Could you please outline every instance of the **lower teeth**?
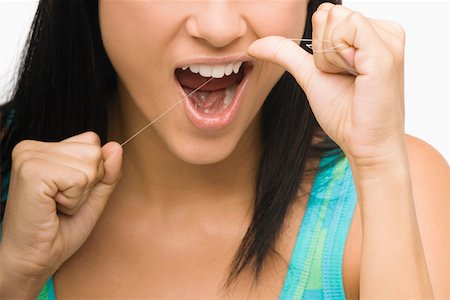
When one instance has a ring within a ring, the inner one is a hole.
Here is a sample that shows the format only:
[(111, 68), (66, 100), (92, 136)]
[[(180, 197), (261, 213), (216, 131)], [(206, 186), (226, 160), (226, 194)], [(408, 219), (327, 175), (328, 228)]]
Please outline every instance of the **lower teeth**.
[(225, 97), (223, 101), (223, 107), (227, 109), (233, 99), (237, 88), (237, 84), (235, 84), (231, 87), (226, 89), (225, 92)]
[[(197, 91), (197, 97), (199, 98), (200, 102), (201, 103), (197, 102), (193, 103), (196, 108), (206, 114), (212, 114), (216, 113), (216, 109), (209, 107), (204, 108), (202, 104), (206, 102), (209, 94), (209, 92)], [(231, 103), (233, 99), (238, 86), (239, 85), (235, 84), (234, 85), (225, 89), (225, 95), (222, 103), (223, 103), (222, 109), (227, 109)]]

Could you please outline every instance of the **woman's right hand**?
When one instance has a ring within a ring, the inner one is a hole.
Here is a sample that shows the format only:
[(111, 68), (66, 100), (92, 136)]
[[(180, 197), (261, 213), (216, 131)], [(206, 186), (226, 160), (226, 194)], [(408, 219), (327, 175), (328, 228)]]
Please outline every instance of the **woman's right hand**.
[(28, 140), (21, 142), (13, 149), (11, 178), (4, 218), (2, 239), (0, 246), (0, 285), (0, 298), (16, 297), (21, 294), (25, 298), (36, 297), (47, 280), (60, 266), (66, 260), (78, 250), (87, 239), (103, 211), (107, 201), (120, 177), (122, 160), (122, 148), (118, 143), (111, 142), (101, 147), (99, 138), (94, 132), (87, 132), (56, 143), (48, 143)]

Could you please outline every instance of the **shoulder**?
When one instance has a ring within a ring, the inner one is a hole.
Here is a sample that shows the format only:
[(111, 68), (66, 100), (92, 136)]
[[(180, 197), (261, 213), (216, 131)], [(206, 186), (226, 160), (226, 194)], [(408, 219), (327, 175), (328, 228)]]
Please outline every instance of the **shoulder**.
[(413, 190), (415, 198), (420, 201), (423, 200), (430, 204), (447, 207), (448, 209), (449, 199), (449, 186), (450, 172), (448, 163), (442, 155), (434, 148), (423, 140), (413, 136), (407, 135), (406, 139), (410, 172), (413, 184)]
[[(444, 157), (430, 145), (421, 139), (407, 135), (406, 140), (416, 215), (431, 281), (433, 288), (435, 299), (450, 299), (450, 292), (448, 282), (450, 282), (449, 258), (450, 248), (450, 223), (450, 194), (449, 190), (450, 174), (449, 166)], [(343, 275), (346, 294), (348, 299), (357, 299), (359, 294), (360, 262), (362, 239), (362, 232), (360, 211), (357, 203), (356, 208), (346, 245), (343, 264)]]
[(436, 299), (448, 299), (450, 296), (448, 281), (450, 283), (448, 254), (450, 251), (450, 234), (449, 230), (450, 208), (450, 171), (448, 163), (442, 155), (429, 144), (413, 136), (407, 135), (407, 148), (417, 219), (420, 231), (428, 267)]
[[(406, 135), (407, 148), (409, 159), (413, 158), (415, 163), (421, 165), (425, 164), (431, 167), (437, 167), (448, 173), (448, 164), (443, 156), (434, 148), (426, 142), (418, 138), (411, 135)], [(412, 167), (416, 166), (412, 163)]]

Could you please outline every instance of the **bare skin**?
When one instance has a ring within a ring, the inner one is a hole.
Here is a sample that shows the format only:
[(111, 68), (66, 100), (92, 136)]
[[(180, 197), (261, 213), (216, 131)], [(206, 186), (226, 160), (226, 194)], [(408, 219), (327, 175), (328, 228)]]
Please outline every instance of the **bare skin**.
[[(447, 228), (448, 206), (448, 192), (444, 187), (448, 179), (448, 165), (432, 148), (410, 138), (406, 141), (403, 130), (402, 119), (403, 111), (402, 73), (404, 33), (397, 25), (363, 18), (347, 9), (323, 4), (314, 18), (315, 36), (319, 39), (343, 41), (352, 47), (337, 54), (319, 54), (314, 56), (314, 61), (291, 43), (290, 47), (285, 40), (266, 39), (256, 43), (250, 52), (259, 57), (282, 65), (292, 73), (309, 97), (314, 113), (325, 130), (341, 147), (347, 155), (351, 164), (360, 201), (350, 233), (344, 257), (344, 275), (345, 287), (348, 298), (392, 297), (425, 299), (447, 297), (448, 290), (443, 282), (448, 281), (448, 268), (443, 267), (439, 257), (444, 257), (449, 245), (443, 228)], [(195, 262), (195, 272), (190, 267), (184, 272), (170, 273), (172, 263), (179, 267), (177, 261), (170, 260), (162, 264), (157, 274), (150, 274), (147, 282), (157, 283), (156, 289), (145, 287), (136, 291), (137, 295), (164, 297), (180, 295), (196, 298), (219, 296), (197, 285), (207, 281), (206, 287), (218, 286), (229, 256), (223, 253), (219, 256), (225, 259), (217, 278), (210, 275), (212, 263), (204, 263), (205, 253), (218, 253), (215, 249), (198, 250), (200, 256), (188, 259)], [(279, 264), (272, 261), (258, 291), (250, 297), (273, 298), (279, 294), (284, 277)], [(288, 259), (296, 235), (284, 232), (284, 246), (280, 250)], [(385, 89), (368, 93), (366, 88), (379, 80)], [(238, 300), (246, 293), (246, 280), (241, 280), (242, 287), (236, 291)], [(187, 248), (194, 251), (189, 242), (179, 247), (178, 257), (185, 255)], [(322, 84), (329, 85), (337, 95), (322, 95), (323, 90)], [(293, 210), (291, 214), (303, 215), (305, 205), (298, 211)], [(423, 203), (429, 199), (435, 202), (425, 208)], [(431, 175), (426, 172), (427, 167), (439, 174)], [(346, 72), (353, 74), (356, 78), (340, 75)], [(190, 285), (189, 278), (200, 276)], [(173, 277), (182, 279), (173, 284)], [(373, 64), (372, 56), (377, 58), (377, 64)], [(234, 231), (242, 233), (240, 226)], [(321, 49), (316, 42), (315, 49)], [(150, 244), (143, 247), (152, 249)], [(217, 220), (213, 217), (210, 224)], [(429, 236), (422, 239), (421, 235)], [(146, 274), (143, 270), (139, 275)]]
[[(238, 244), (238, 240), (245, 232), (244, 222), (248, 222), (248, 218), (235, 214), (214, 214), (213, 210), (203, 213), (201, 225), (197, 218), (181, 217), (176, 212), (165, 215), (160, 212), (152, 212), (148, 218), (149, 207), (136, 206), (125, 213), (118, 203), (118, 193), (115, 198), (110, 200), (109, 205), (87, 243), (56, 273), (55, 280), (57, 298), (66, 299), (76, 294), (85, 299), (112, 298), (123, 298), (128, 297), (154, 299), (254, 299), (277, 299), (283, 285), (286, 269), (285, 263), (279, 259), (269, 258), (260, 283), (249, 295), (249, 283), (252, 275), (246, 272), (230, 295), (226, 297), (218, 292), (221, 281), (226, 274), (226, 269)], [(446, 232), (435, 230), (448, 224), (449, 202), (445, 200), (448, 193), (443, 187), (449, 178), (445, 161), (434, 149), (419, 139), (408, 136), (408, 154), (410, 158), (418, 222), (421, 232), (432, 280), (435, 284), (435, 299), (444, 299), (448, 292), (447, 286), (438, 279), (449, 275), (445, 265), (445, 248), (449, 245)], [(362, 236), (360, 206), (357, 204), (345, 247), (343, 262), (343, 277), (345, 292), (348, 299), (359, 299), (360, 267)], [(287, 219), (289, 226), (284, 229), (277, 248), (285, 260), (289, 260), (306, 207), (308, 199), (308, 195), (303, 195), (295, 203)], [(310, 191), (312, 182), (310, 178), (302, 187), (302, 191)], [(433, 174), (427, 174), (428, 169), (438, 171)], [(146, 213), (135, 214), (141, 209), (146, 209)], [(430, 206), (430, 199), (436, 202)], [(218, 222), (218, 217), (224, 221)]]
[[(191, 127), (180, 108), (125, 149), (124, 166), (119, 145), (111, 143), (102, 148), (93, 134), (83, 134), (58, 143), (23, 142), (14, 151), (11, 185), (5, 215), (4, 234), (0, 249), (2, 296), (9, 297), (35, 298), (47, 278), (56, 271), (56, 291), (58, 297), (98, 298), (104, 296), (164, 297), (202, 299), (221, 298), (217, 290), (236, 247), (249, 222), (255, 167), (259, 152), (257, 111), (271, 87), (282, 73), (282, 69), (258, 61), (257, 66), (264, 84), (260, 90), (256, 78), (251, 89), (255, 102), (246, 102), (232, 127), (212, 137)], [(403, 51), (404, 33), (396, 24), (368, 19), (347, 9), (325, 4), (314, 17), (315, 38), (314, 47), (319, 50), (318, 40), (344, 41), (350, 46), (340, 53), (307, 56), (298, 46), (276, 37), (260, 39), (248, 51), (256, 57), (283, 66), (294, 76), (305, 91), (317, 120), (331, 138), (343, 149), (351, 165), (360, 202), (350, 232), (344, 256), (344, 281), (348, 298), (400, 298), (409, 299), (448, 298), (448, 253), (448, 165), (431, 147), (411, 138), (406, 139), (403, 126)], [(115, 39), (126, 15), (130, 28), (125, 28), (122, 37), (129, 37), (129, 29), (152, 28), (140, 25), (151, 21), (138, 2), (105, 3), (106, 26), (112, 26), (108, 49), (119, 74), (129, 82), (119, 84), (120, 114), (114, 119), (121, 130), (113, 130), (112, 140), (121, 140), (140, 125), (136, 122), (151, 119), (167, 105), (161, 99), (173, 98), (163, 94), (170, 89), (167, 68), (153, 69), (154, 80), (150, 80), (145, 67), (137, 60), (124, 60), (124, 52), (133, 49), (144, 57), (148, 54), (138, 38), (126, 50)], [(242, 31), (247, 28), (267, 29), (257, 13), (248, 27), (242, 26), (241, 14), (216, 2), (204, 15), (199, 8), (185, 26), (172, 27), (161, 39), (170, 42), (173, 57), (180, 57), (176, 53), (187, 40), (199, 47), (208, 43), (208, 51), (239, 41), (239, 51), (245, 50), (257, 30)], [(273, 299), (279, 294), (286, 269), (282, 261), (269, 259), (260, 286), (249, 295), (249, 274), (244, 274), (230, 298), (249, 298)], [(292, 208), (278, 246), (286, 262), (289, 258), (307, 199), (302, 198)], [(287, 36), (299, 35), (300, 22), (290, 18), (282, 18), (287, 22), (278, 33)], [(162, 94), (151, 105), (143, 98), (127, 95), (127, 91), (135, 95), (149, 95), (147, 82)], [(223, 19), (216, 21), (211, 16), (223, 17), (226, 12), (233, 26), (225, 30)], [(305, 3), (283, 2), (286, 15), (293, 11), (290, 6)], [(173, 39), (170, 33), (187, 34), (189, 39)], [(166, 90), (157, 85), (159, 76), (168, 85)], [(310, 190), (310, 185), (304, 181), (303, 190)], [(119, 183), (120, 168), (125, 176)], [(271, 7), (266, 5), (264, 12), (272, 12)], [(167, 58), (160, 61), (168, 64), (173, 62)], [(254, 13), (242, 6), (242, 12)], [(180, 15), (179, 22), (188, 20)], [(139, 70), (141, 76), (132, 77)]]

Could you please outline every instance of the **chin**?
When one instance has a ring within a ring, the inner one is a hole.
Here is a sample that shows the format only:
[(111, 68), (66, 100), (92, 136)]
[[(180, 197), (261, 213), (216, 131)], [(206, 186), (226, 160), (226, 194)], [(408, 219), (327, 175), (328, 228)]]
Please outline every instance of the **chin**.
[(195, 165), (209, 165), (218, 163), (228, 158), (232, 154), (236, 147), (238, 139), (232, 139), (228, 138), (217, 141), (217, 139), (191, 139), (187, 140), (179, 139), (175, 139), (178, 141), (168, 145), (172, 153), (179, 159), (187, 163)]

